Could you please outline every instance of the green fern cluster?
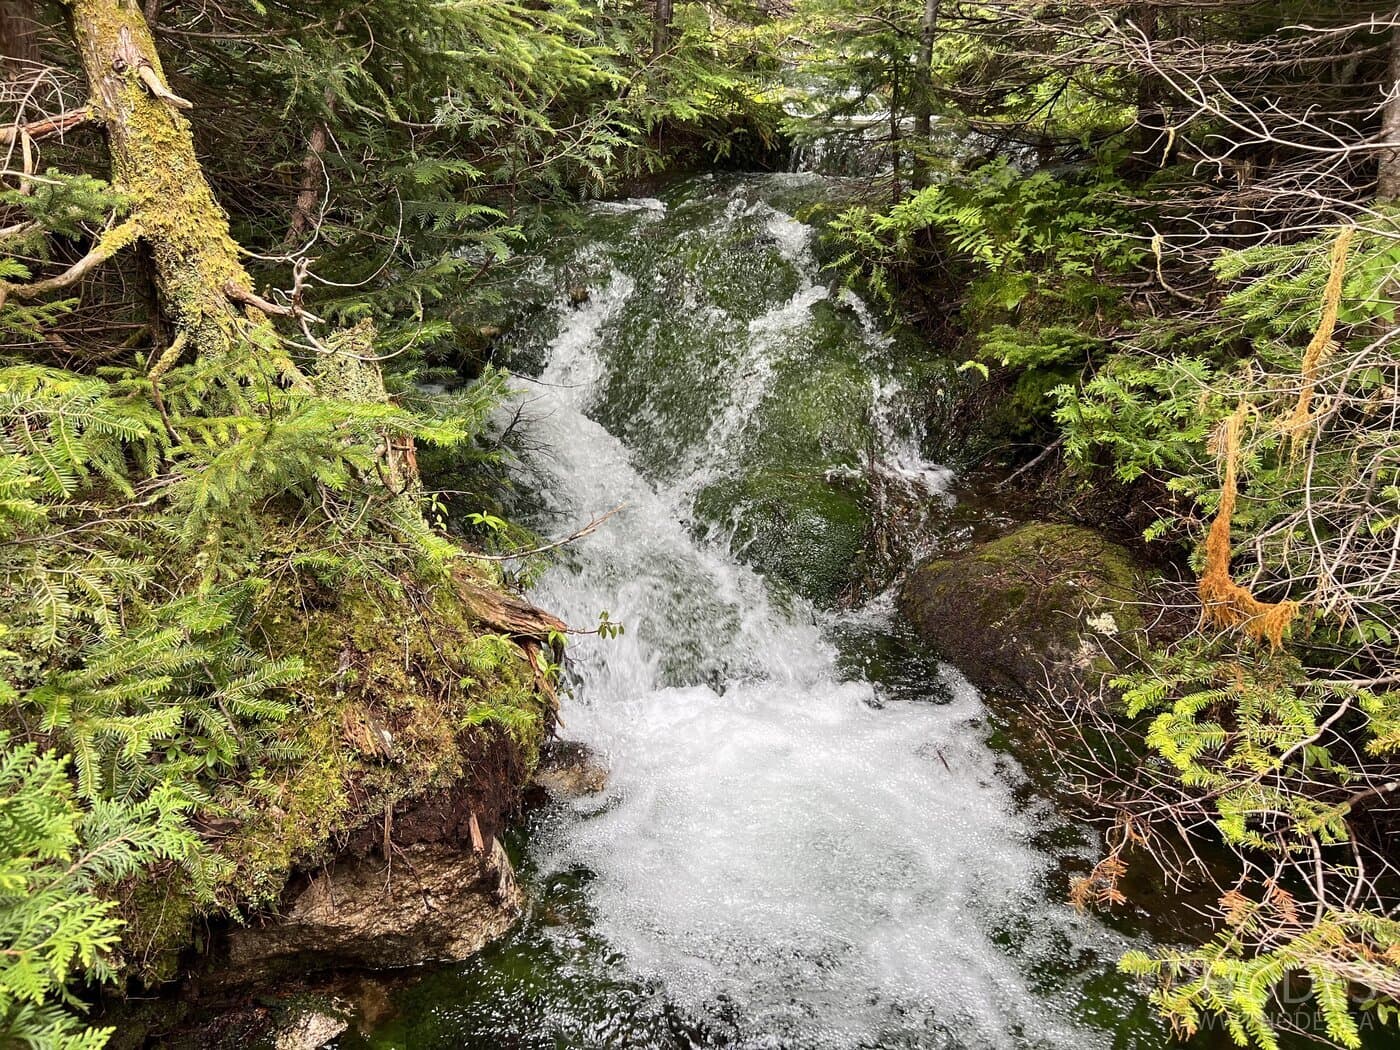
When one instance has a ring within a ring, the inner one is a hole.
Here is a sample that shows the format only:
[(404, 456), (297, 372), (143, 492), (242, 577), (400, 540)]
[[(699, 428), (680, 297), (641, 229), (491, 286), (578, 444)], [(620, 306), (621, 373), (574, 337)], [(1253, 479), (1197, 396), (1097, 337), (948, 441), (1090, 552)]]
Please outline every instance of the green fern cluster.
[(134, 875), (151, 863), (183, 860), (196, 849), (184, 819), (190, 803), (172, 788), (162, 786), (137, 803), (105, 800), (79, 806), (65, 761), (0, 731), (0, 946), (0, 1044), (48, 1050), (99, 1050), (112, 1032), (86, 1027), (72, 1008), (79, 1005), (68, 989), (74, 980), (100, 980), (110, 975), (122, 925), (112, 900), (100, 891)]
[[(831, 265), (851, 280), (863, 280), (880, 296), (888, 298), (898, 290), (897, 273), (933, 253), (973, 267), (967, 300), (974, 310), (986, 313), (1013, 311), (1034, 296), (1074, 305), (1116, 296), (1102, 278), (1138, 263), (1143, 251), (1128, 238), (1108, 232), (1126, 225), (1125, 214), (1113, 199), (1122, 185), (1108, 176), (1067, 180), (1044, 171), (1024, 174), (1008, 161), (993, 161), (964, 172), (951, 172), (941, 181), (884, 208), (857, 207), (834, 218), (829, 231), (844, 248)], [(1010, 359), (1031, 355), (1030, 364), (1036, 356), (1025, 343), (1001, 355)], [(1063, 356), (1064, 350), (1048, 340), (1042, 364)], [(996, 328), (994, 338), (1004, 343), (1013, 340), (1014, 332)]]

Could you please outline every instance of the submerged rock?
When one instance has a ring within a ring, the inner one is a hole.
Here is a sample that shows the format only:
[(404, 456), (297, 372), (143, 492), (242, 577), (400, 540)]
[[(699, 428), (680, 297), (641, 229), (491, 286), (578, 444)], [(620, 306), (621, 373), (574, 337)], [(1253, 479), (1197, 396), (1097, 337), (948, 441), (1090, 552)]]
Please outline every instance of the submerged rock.
[(321, 1010), (309, 1008), (297, 1012), (278, 1028), (272, 1041), (273, 1050), (318, 1050), (342, 1035), (349, 1028), (349, 1022), (339, 1011)]
[(566, 799), (579, 798), (600, 793), (606, 785), (608, 772), (591, 748), (578, 741), (556, 740), (542, 747), (538, 767), (532, 779), (532, 786), (555, 798)]
[(522, 899), (509, 860), (494, 839), (479, 851), (438, 843), (421, 843), (393, 849), (390, 863), (376, 857), (343, 859), (314, 875), (280, 916), (258, 925), (229, 931), (227, 971), (241, 980), (265, 979), (274, 974), (329, 966), (383, 968), (407, 966), (430, 961), (457, 961), (467, 958), (510, 928), (521, 911)]
[(1130, 653), (1145, 635), (1140, 611), (1148, 581), (1127, 550), (1092, 531), (1074, 526), (1036, 523), (954, 557), (925, 563), (908, 576), (899, 595), (900, 608), (922, 636), (981, 689), (1034, 695), (1049, 686), (1111, 673), (1115, 663), (1104, 652)]

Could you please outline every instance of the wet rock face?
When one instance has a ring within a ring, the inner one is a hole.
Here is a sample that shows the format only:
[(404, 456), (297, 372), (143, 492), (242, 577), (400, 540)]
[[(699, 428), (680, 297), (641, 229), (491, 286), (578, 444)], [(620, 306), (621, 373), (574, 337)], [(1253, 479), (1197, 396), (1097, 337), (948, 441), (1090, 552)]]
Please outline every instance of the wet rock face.
[(289, 1021), (277, 1032), (272, 1044), (274, 1050), (318, 1050), (338, 1037), (348, 1029), (350, 1023), (336, 1013), (309, 1010), (299, 1014)]
[(491, 839), (481, 851), (444, 844), (423, 843), (394, 848), (391, 865), (378, 857), (343, 859), (315, 874), (278, 918), (229, 932), (227, 973), (238, 980), (263, 980), (279, 974), (330, 966), (378, 968), (402, 967), (429, 961), (454, 961), (467, 958), (513, 926), (523, 902), (509, 861), (499, 844)]
[(552, 798), (571, 799), (584, 797), (600, 793), (606, 785), (608, 772), (595, 753), (586, 745), (578, 741), (554, 740), (541, 749), (540, 761), (530, 786)]
[(1113, 670), (1114, 662), (1104, 652), (1127, 655), (1144, 639), (1140, 610), (1148, 579), (1124, 548), (1087, 529), (1064, 525), (1032, 524), (953, 558), (926, 562), (909, 575), (900, 591), (899, 607), (925, 640), (983, 690), (1032, 696), (1066, 682), (1091, 682)]

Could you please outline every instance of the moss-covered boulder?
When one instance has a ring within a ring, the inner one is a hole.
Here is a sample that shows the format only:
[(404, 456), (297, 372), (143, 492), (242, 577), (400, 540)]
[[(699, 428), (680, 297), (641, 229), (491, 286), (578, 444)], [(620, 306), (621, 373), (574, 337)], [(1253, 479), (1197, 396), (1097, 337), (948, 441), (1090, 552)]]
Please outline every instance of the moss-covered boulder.
[(826, 479), (818, 473), (805, 475), (763, 471), (713, 484), (702, 493), (695, 507), (701, 535), (719, 534), (742, 559), (774, 583), (826, 606), (833, 603), (854, 581), (868, 525), (868, 515), (861, 498), (862, 482), (849, 484)]
[(1023, 526), (1007, 536), (980, 545), (955, 557), (927, 562), (909, 575), (900, 592), (900, 609), (924, 638), (982, 689), (1031, 695), (1068, 681), (1092, 679), (1113, 670), (1115, 655), (1132, 653), (1143, 640), (1144, 626), (1140, 613), (1149, 577), (1124, 548), (1089, 530), (1073, 526), (1039, 523)]

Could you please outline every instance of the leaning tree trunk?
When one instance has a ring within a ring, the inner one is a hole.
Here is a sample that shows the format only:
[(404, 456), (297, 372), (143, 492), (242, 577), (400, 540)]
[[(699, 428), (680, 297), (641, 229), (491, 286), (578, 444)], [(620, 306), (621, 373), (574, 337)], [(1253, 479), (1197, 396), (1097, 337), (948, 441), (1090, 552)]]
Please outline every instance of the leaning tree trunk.
[[(342, 399), (385, 401), (377, 365), (364, 359), (372, 353), (373, 327), (367, 323), (327, 336), (313, 382), (293, 364), (268, 314), (291, 315), (294, 309), (273, 304), (256, 295), (224, 212), (215, 199), (195, 151), (191, 126), (181, 113), (192, 105), (169, 90), (144, 13), (128, 0), (70, 0), (75, 38), (90, 85), (94, 118), (107, 125), (114, 185), (130, 199), (129, 218), (104, 238), (95, 252), (60, 278), (9, 291), (30, 296), (72, 281), (132, 243), (147, 249), (162, 312), (175, 336), (149, 370), (154, 395), (159, 402), (158, 378), (186, 351), (225, 362), (234, 384), (252, 372)], [(416, 467), (411, 441), (382, 432), (380, 473), (388, 486), (415, 508)], [(353, 373), (358, 382), (346, 384), (346, 373)]]
[(110, 235), (99, 253), (104, 259), (138, 239), (148, 247), (162, 307), (173, 327), (176, 344), (201, 354), (260, 355), (276, 363), (280, 371), (295, 374), (265, 313), (239, 306), (257, 301), (224, 212), (216, 201), (195, 151), (191, 127), (181, 112), (191, 105), (170, 90), (142, 9), (126, 0), (70, 0), (74, 35), (90, 87), (93, 116), (107, 127), (114, 185), (130, 199), (129, 220)]
[(1385, 81), (1386, 99), (1383, 107), (1380, 140), (1389, 146), (1380, 152), (1377, 194), (1379, 201), (1391, 201), (1400, 199), (1400, 8), (1393, 15), (1392, 37), (1388, 73)]

